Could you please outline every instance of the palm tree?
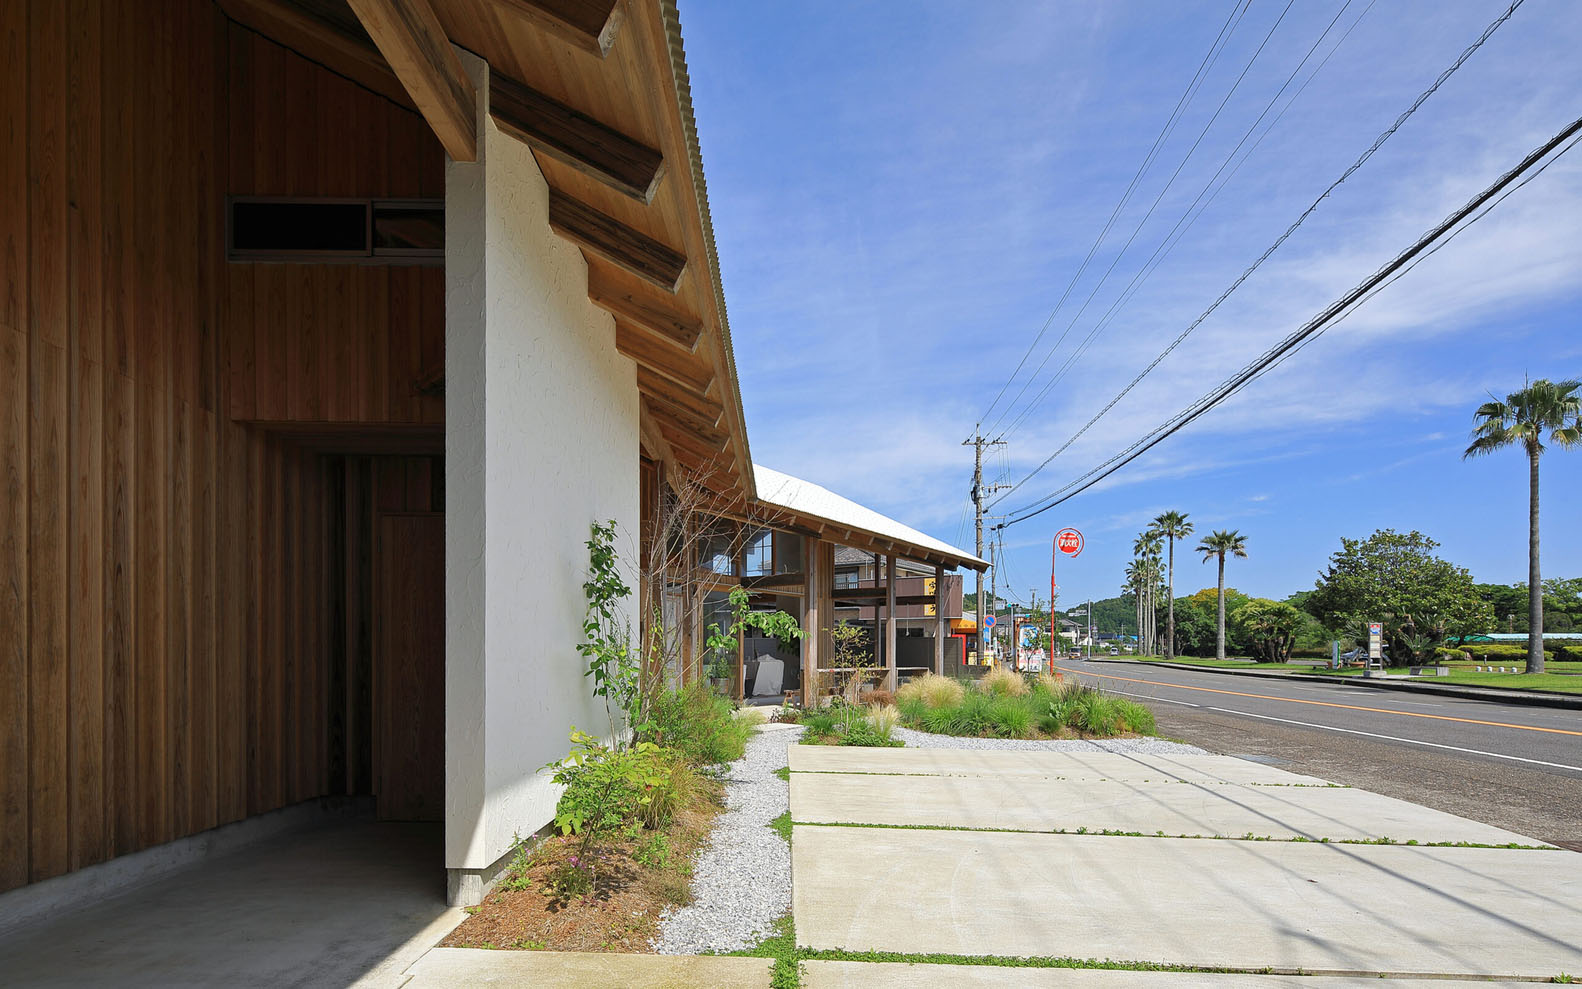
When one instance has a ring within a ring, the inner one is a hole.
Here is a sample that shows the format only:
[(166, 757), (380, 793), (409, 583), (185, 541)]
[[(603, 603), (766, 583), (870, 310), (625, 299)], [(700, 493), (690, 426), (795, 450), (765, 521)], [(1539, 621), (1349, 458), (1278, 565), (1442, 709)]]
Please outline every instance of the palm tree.
[(1154, 518), (1152, 531), (1157, 537), (1167, 539), (1169, 546), (1167, 578), (1167, 615), (1165, 648), (1167, 660), (1174, 660), (1174, 636), (1173, 547), (1175, 539), (1183, 539), (1194, 531), (1194, 527), (1185, 513), (1171, 510)]
[(1156, 599), (1158, 583), (1158, 560), (1162, 545), (1160, 538), (1146, 529), (1134, 542), (1134, 553), (1139, 569), (1139, 640), (1140, 650), (1148, 655), (1156, 655)]
[(1218, 530), (1202, 538), (1196, 548), (1202, 555), (1205, 563), (1217, 556), (1218, 562), (1218, 612), (1216, 650), (1216, 658), (1222, 661), (1226, 658), (1225, 641), (1225, 566), (1227, 555), (1246, 559), (1246, 538), (1236, 530)]
[(1472, 441), (1464, 453), (1463, 459), (1484, 455), (1509, 446), (1522, 445), (1529, 460), (1529, 628), (1527, 673), (1541, 673), (1544, 669), (1543, 638), (1543, 609), (1540, 561), (1539, 459), (1545, 450), (1544, 433), (1557, 448), (1572, 448), (1582, 443), (1582, 399), (1577, 392), (1582, 383), (1572, 379), (1555, 383), (1541, 378), (1508, 395), (1504, 401), (1492, 398), (1477, 409)]

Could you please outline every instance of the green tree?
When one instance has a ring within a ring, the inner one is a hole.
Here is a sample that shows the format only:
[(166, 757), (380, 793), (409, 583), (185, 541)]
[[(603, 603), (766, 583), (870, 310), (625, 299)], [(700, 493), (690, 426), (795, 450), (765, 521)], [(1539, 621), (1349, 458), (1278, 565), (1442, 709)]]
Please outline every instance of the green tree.
[(1173, 548), (1175, 540), (1187, 538), (1195, 529), (1185, 513), (1172, 510), (1162, 513), (1154, 519), (1151, 531), (1156, 537), (1165, 539), (1168, 543), (1167, 586), (1167, 596), (1168, 608), (1166, 626), (1166, 659), (1174, 659), (1174, 636), (1175, 616), (1173, 586)]
[(1478, 594), (1491, 608), (1495, 624), (1484, 631), (1528, 632), (1526, 608), (1528, 596), (1525, 583), (1507, 585), (1482, 583), (1474, 585)]
[(1417, 652), (1411, 646), (1423, 636), (1438, 644), (1448, 636), (1468, 635), (1488, 628), (1493, 619), (1492, 612), (1478, 592), (1468, 571), (1434, 555), (1438, 543), (1416, 531), (1404, 535), (1385, 528), (1364, 539), (1342, 539), (1342, 550), (1332, 555), (1328, 569), (1317, 580), (1315, 590), (1305, 601), (1306, 609), (1332, 631), (1350, 631), (1367, 622), (1380, 621), (1394, 657)]
[(1225, 587), (1225, 567), (1227, 556), (1246, 558), (1246, 538), (1236, 530), (1218, 530), (1202, 538), (1196, 549), (1203, 554), (1203, 562), (1218, 558), (1218, 568), (1216, 658), (1223, 661), (1226, 657), (1225, 644), (1226, 614)]
[(1582, 382), (1571, 380), (1556, 382), (1539, 379), (1508, 395), (1504, 401), (1494, 399), (1481, 405), (1475, 413), (1476, 425), (1463, 459), (1485, 455), (1510, 446), (1521, 446), (1528, 457), (1529, 479), (1528, 655), (1526, 672), (1543, 673), (1543, 586), (1540, 570), (1540, 532), (1539, 465), (1546, 436), (1555, 447), (1570, 448), (1582, 444), (1582, 395), (1577, 394)]
[(1304, 615), (1290, 604), (1255, 597), (1236, 613), (1236, 619), (1250, 643), (1255, 657), (1259, 662), (1275, 663), (1288, 661), (1295, 641), (1304, 624)]

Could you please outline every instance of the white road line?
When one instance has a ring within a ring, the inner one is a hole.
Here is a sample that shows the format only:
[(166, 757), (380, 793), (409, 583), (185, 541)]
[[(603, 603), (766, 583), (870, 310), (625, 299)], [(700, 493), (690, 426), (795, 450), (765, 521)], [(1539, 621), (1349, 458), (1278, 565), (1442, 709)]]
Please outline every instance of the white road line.
[(1326, 725), (1310, 723), (1241, 711), (1208, 706), (1208, 710), (1278, 722), (1418, 745), (1426, 746), (1501, 759), (1541, 765), (1582, 773), (1582, 766), (1575, 766), (1455, 746)]

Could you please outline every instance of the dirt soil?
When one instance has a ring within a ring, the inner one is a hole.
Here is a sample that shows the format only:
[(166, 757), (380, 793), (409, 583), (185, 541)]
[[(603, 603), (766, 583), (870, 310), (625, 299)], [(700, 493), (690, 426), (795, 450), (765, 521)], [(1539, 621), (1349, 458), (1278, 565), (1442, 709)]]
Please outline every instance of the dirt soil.
[[(532, 854), (525, 870), (508, 874), (480, 906), (468, 909), (472, 915), (441, 942), (441, 946), (504, 949), (648, 953), (658, 932), (659, 917), (665, 908), (690, 903), (691, 865), (708, 836), (713, 821), (723, 807), (723, 790), (716, 781), (706, 782), (706, 798), (680, 812), (661, 832), (642, 831), (635, 840), (617, 836), (603, 846), (592, 893), (568, 897), (555, 891), (552, 880), (579, 850), (581, 838), (556, 836), (546, 839)], [(633, 858), (635, 851), (658, 832), (664, 834), (669, 846), (666, 865), (644, 865)]]

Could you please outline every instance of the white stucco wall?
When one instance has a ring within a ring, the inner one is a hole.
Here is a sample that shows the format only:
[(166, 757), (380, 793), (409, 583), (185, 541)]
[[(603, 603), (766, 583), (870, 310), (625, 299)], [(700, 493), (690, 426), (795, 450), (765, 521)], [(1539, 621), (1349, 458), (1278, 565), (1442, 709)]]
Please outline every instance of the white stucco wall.
[[(633, 364), (615, 351), (613, 320), (587, 300), (585, 264), (578, 249), (554, 235), (547, 225), (547, 186), (527, 146), (497, 130), (481, 105), (477, 162), (446, 164), (447, 562), (446, 866), (451, 869), (484, 869), (507, 852), (516, 833), (527, 835), (551, 820), (558, 792), (539, 767), (566, 754), (571, 725), (603, 736), (610, 730), (602, 704), (594, 704), (576, 647), (581, 637), (589, 526), (595, 520), (616, 519), (627, 558), (639, 523), (639, 409)], [(482, 104), (488, 92), (485, 63), (462, 52)]]

